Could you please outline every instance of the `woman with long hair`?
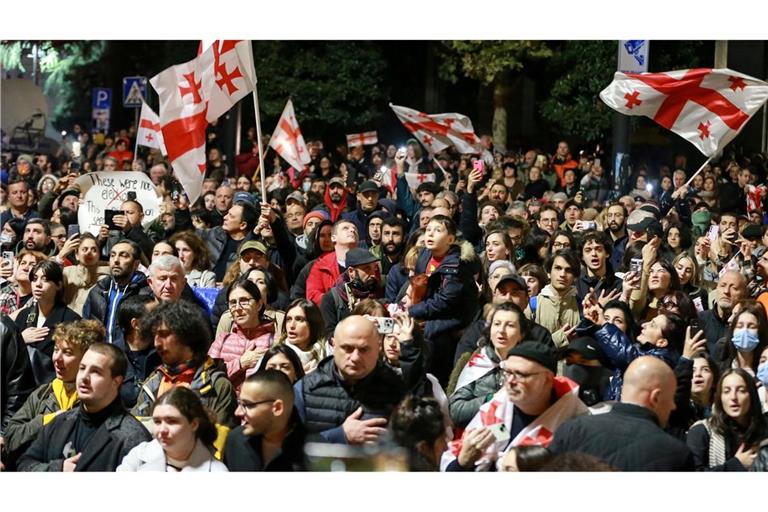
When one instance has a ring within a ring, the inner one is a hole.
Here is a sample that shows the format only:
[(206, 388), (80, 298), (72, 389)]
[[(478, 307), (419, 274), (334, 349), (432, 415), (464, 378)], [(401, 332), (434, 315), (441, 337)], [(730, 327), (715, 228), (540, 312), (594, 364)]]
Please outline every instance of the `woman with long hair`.
[(439, 403), (433, 398), (424, 398), (408, 395), (395, 409), (390, 417), (389, 426), (394, 442), (407, 450), (408, 471), (438, 471), (442, 454), (448, 447), (448, 424)]
[(746, 299), (738, 302), (734, 308), (734, 313), (720, 353), (720, 369), (741, 368), (753, 376), (756, 376), (760, 355), (768, 345), (768, 323), (765, 310), (761, 304), (754, 300)]
[(32, 289), (30, 279), (30, 272), (36, 264), (48, 258), (42, 252), (23, 249), (15, 256), (15, 266), (9, 279), (0, 285), (0, 314), (9, 315), (13, 320), (19, 310), (25, 306), (32, 297)]
[(502, 303), (495, 307), (489, 321), (484, 336), (479, 342), (479, 347), (472, 353), (463, 355), (456, 364), (449, 387), (449, 408), (452, 421), (459, 428), (464, 428), (479, 410), (481, 405), (503, 386), (503, 376), (498, 363), (505, 360), (510, 350), (525, 338), (530, 330), (530, 324), (521, 309), (513, 303)]
[(712, 416), (693, 425), (687, 435), (687, 443), (692, 452), (697, 470), (714, 471), (742, 471), (750, 469), (756, 457), (759, 445), (768, 437), (768, 421), (762, 412), (755, 382), (751, 375), (741, 368), (730, 368), (724, 372), (718, 381), (715, 393)]
[(688, 295), (697, 308), (697, 310), (704, 310), (709, 309), (707, 289), (701, 286), (701, 281), (702, 277), (699, 265), (695, 257), (686, 252), (677, 255), (672, 263), (677, 273), (680, 283), (682, 291)]
[(25, 307), (17, 312), (14, 321), (22, 336), (29, 352), (32, 370), (37, 386), (51, 382), (56, 376), (52, 359), (54, 348), (53, 334), (55, 326), (60, 323), (70, 322), (81, 319), (80, 315), (65, 305), (64, 298), (64, 281), (62, 267), (54, 261), (46, 260), (36, 264), (29, 273), (33, 300)]
[[(89, 233), (79, 234), (79, 240), (76, 245), (77, 264), (64, 267), (63, 271), (65, 284), (64, 289), (64, 302), (77, 313), (81, 315), (86, 300), (91, 289), (96, 285), (97, 281), (109, 273), (109, 265), (100, 265), (100, 250), (96, 237)], [(64, 258), (60, 252), (60, 257)]]
[(294, 384), (305, 376), (305, 372), (300, 359), (295, 350), (284, 344), (272, 346), (264, 355), (256, 373), (266, 370), (274, 369), (282, 372), (288, 377), (292, 384)]
[(216, 281), (215, 273), (210, 270), (210, 258), (208, 249), (204, 241), (195, 233), (191, 231), (183, 231), (174, 234), (169, 240), (176, 250), (185, 272), (187, 281), (190, 287), (215, 287)]
[(264, 316), (265, 304), (262, 294), (257, 285), (245, 276), (232, 284), (227, 291), (227, 304), (233, 320), (232, 331), (219, 333), (208, 351), (209, 357), (223, 359), (226, 365), (228, 377), (238, 393), (245, 378), (255, 372), (262, 357), (275, 341), (275, 327), (274, 322)]
[(324, 322), (320, 310), (313, 302), (306, 299), (296, 299), (289, 304), (282, 322), (282, 334), (279, 339), (278, 344), (284, 344), (294, 350), (301, 362), (303, 373), (308, 373), (316, 368), (317, 364), (330, 353), (324, 336)]
[(128, 472), (154, 471), (177, 472), (228, 472), (226, 466), (214, 457), (214, 443), (217, 437), (217, 432), (214, 419), (195, 392), (185, 386), (175, 386), (160, 396), (152, 406), (152, 420), (154, 425), (153, 440), (139, 444), (126, 455), (115, 471)]

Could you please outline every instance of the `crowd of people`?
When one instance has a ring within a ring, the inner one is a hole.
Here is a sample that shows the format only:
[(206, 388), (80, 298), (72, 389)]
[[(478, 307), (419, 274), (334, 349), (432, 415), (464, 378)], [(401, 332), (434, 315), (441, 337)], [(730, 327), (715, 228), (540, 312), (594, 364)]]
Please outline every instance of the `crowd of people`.
[[(77, 125), (70, 136), (82, 145), (82, 158), (67, 154), (2, 155), (0, 300), (2, 349), (2, 469), (8, 471), (294, 471), (322, 469), (327, 462), (376, 466), (378, 457), (398, 461), (398, 469), (416, 471), (768, 471), (768, 230), (766, 226), (766, 155), (724, 156), (696, 175), (683, 157), (659, 168), (636, 162), (628, 179), (616, 184), (597, 153), (573, 156), (567, 142), (518, 152), (498, 150), (486, 135), (481, 156), (444, 151), (430, 158), (413, 138), (405, 144), (326, 148), (320, 139), (308, 142), (311, 164), (296, 171), (270, 151), (263, 184), (253, 128), (247, 132), (246, 151), (227, 163), (211, 126), (202, 196), (191, 205), (159, 151), (133, 155), (135, 128), (110, 135), (90, 134)], [(162, 199), (160, 217), (147, 223), (141, 202), (125, 196), (111, 222), (92, 233), (77, 228), (83, 196), (75, 180), (82, 174), (101, 171), (146, 172)]]

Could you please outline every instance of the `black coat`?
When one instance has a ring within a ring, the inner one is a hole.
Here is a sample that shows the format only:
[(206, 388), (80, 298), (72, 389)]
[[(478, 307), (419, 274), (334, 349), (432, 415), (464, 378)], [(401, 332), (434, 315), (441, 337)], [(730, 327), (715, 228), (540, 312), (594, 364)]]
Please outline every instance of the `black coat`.
[[(115, 471), (129, 451), (142, 442), (151, 441), (152, 437), (142, 424), (125, 410), (117, 399), (109, 406), (111, 410), (108, 417), (97, 429), (88, 441), (76, 466), (75, 471)], [(65, 457), (63, 453), (65, 446), (74, 436), (74, 430), (77, 426), (80, 406), (58, 416), (44, 428), (18, 462), (18, 471), (62, 471)]]
[(692, 453), (685, 444), (662, 430), (654, 413), (647, 409), (633, 404), (617, 403), (609, 413), (578, 417), (563, 424), (556, 431), (549, 449), (554, 453), (579, 452), (594, 456), (622, 471), (689, 471), (694, 469)]
[(262, 435), (246, 436), (243, 432), (243, 427), (239, 426), (230, 432), (227, 436), (223, 452), (222, 460), (230, 472), (273, 471), (306, 471), (304, 460), (304, 449), (305, 431), (297, 413), (294, 409), (289, 433), (283, 441), (281, 451), (275, 458), (265, 465), (262, 456)]
[(700, 312), (698, 315), (700, 326), (704, 333), (706, 340), (707, 348), (707, 352), (712, 356), (715, 361), (719, 361), (721, 354), (719, 354), (718, 341), (725, 336), (728, 330), (728, 326), (727, 319), (720, 318), (716, 305), (712, 309)]
[[(456, 364), (463, 354), (472, 353), (479, 345), (479, 340), (483, 337), (483, 333), (486, 328), (486, 321), (480, 317), (481, 313), (477, 315), (477, 319), (466, 328), (456, 348), (454, 359), (454, 364)], [(552, 338), (551, 334), (547, 329), (531, 320), (529, 323), (532, 327), (525, 339), (540, 342), (554, 349), (556, 348)]]
[[(36, 387), (50, 382), (56, 377), (52, 360), (54, 347), (53, 335), (56, 325), (60, 323), (68, 323), (82, 319), (78, 314), (63, 304), (56, 304), (42, 325), (49, 328), (48, 334), (42, 341), (27, 345), (33, 375), (34, 375)], [(36, 327), (39, 310), (36, 304), (20, 310), (15, 320), (15, 324), (18, 330), (22, 332), (29, 327)]]
[[(89, 319), (97, 320), (103, 323), (109, 333), (110, 328), (107, 316), (110, 291), (117, 286), (111, 276), (107, 276), (97, 282), (95, 286), (91, 289), (89, 293), (83, 308), (83, 317)], [(131, 296), (139, 294), (143, 290), (148, 288), (147, 278), (144, 274), (137, 271), (129, 284), (125, 288), (121, 301)], [(115, 321), (111, 340), (113, 343), (117, 340), (123, 340), (123, 333), (116, 321), (117, 315), (115, 315)]]
[(25, 343), (22, 338), (13, 321), (4, 316), (0, 320), (0, 357), (2, 381), (0, 388), (0, 436), (4, 435), (6, 425), (10, 419), (22, 406), (30, 394), (35, 388), (35, 383)]

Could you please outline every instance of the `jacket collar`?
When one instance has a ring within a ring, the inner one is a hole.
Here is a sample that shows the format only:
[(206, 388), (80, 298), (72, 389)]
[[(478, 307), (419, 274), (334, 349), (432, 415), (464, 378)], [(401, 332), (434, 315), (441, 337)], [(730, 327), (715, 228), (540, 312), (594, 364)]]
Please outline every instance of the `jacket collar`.
[(621, 403), (621, 402), (613, 405), (611, 412), (625, 416), (629, 416), (634, 418), (641, 419), (652, 422), (656, 425), (660, 427), (658, 418), (655, 413), (644, 407), (638, 405), (627, 403)]

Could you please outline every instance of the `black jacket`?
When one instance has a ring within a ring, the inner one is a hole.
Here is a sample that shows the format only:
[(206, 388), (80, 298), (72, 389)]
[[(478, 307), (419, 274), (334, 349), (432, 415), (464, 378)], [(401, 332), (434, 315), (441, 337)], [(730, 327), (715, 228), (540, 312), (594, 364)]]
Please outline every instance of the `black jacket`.
[(14, 323), (10, 318), (3, 316), (0, 320), (0, 349), (2, 380), (0, 387), (0, 436), (4, 435), (6, 425), (10, 419), (22, 406), (29, 395), (35, 388), (35, 383), (25, 343)]
[[(35, 379), (36, 387), (50, 382), (56, 377), (52, 359), (54, 347), (53, 335), (56, 325), (60, 323), (67, 323), (82, 319), (79, 315), (63, 304), (56, 304), (42, 325), (49, 328), (48, 334), (42, 341), (27, 345), (32, 371)], [(36, 327), (39, 310), (37, 304), (31, 304), (19, 311), (15, 320), (16, 328), (22, 332), (29, 327)]]
[[(97, 282), (96, 284), (90, 291), (83, 308), (83, 317), (89, 319), (97, 320), (103, 323), (109, 333), (110, 326), (107, 316), (110, 292), (117, 287), (112, 276), (107, 276)], [(121, 301), (133, 295), (137, 295), (143, 290), (148, 288), (147, 278), (144, 274), (137, 271), (129, 284), (124, 287), (124, 292)], [(117, 316), (115, 313), (115, 320), (111, 340), (113, 343), (117, 340), (123, 340), (123, 334), (116, 320)]]
[(417, 386), (423, 376), (422, 366), (419, 362), (422, 357), (419, 348), (410, 344), (401, 344), (401, 363), (402, 375), (379, 360), (375, 369), (365, 378), (353, 385), (346, 383), (339, 374), (332, 355), (321, 361), (316, 369), (295, 384), (294, 389), (296, 409), (309, 435), (316, 434), (326, 442), (339, 443), (347, 443), (342, 426), (346, 418), (356, 411), (359, 407), (363, 407), (362, 420), (380, 417), (388, 418), (394, 408), (410, 390)]
[[(482, 311), (477, 316), (476, 320), (469, 325), (465, 330), (456, 348), (454, 359), (454, 364), (456, 364), (463, 354), (470, 353), (474, 351), (479, 346), (479, 342), (487, 325), (485, 320), (481, 317)], [(550, 332), (541, 325), (530, 320), (531, 329), (525, 339), (540, 342), (554, 349), (556, 348)]]
[(725, 336), (728, 330), (728, 326), (727, 319), (720, 318), (716, 305), (712, 309), (700, 312), (698, 315), (700, 325), (705, 335), (707, 347), (707, 352), (712, 356), (715, 361), (720, 361), (720, 356), (717, 344), (719, 340)]
[(742, 464), (735, 456), (740, 444), (739, 436), (734, 432), (729, 432), (723, 437), (724, 445), (724, 456), (725, 460), (723, 464), (709, 467), (710, 443), (711, 437), (703, 422), (693, 425), (689, 431), (687, 437), (686, 442), (693, 455), (694, 462), (696, 470), (703, 471), (746, 471), (746, 469)]
[[(118, 398), (109, 405), (110, 413), (106, 420), (99, 426), (88, 441), (76, 466), (76, 471), (114, 471), (128, 452), (142, 442), (151, 441), (152, 437), (139, 421), (129, 414), (122, 406)], [(63, 453), (65, 446), (74, 436), (74, 431), (79, 420), (80, 407), (60, 415), (45, 427), (18, 462), (18, 471), (62, 471), (64, 459), (67, 458)]]
[(262, 435), (246, 436), (243, 432), (243, 427), (239, 426), (228, 433), (224, 447), (222, 460), (230, 472), (273, 471), (305, 471), (304, 450), (305, 430), (295, 409), (292, 414), (289, 433), (283, 441), (281, 452), (265, 466), (262, 456)]
[(594, 456), (622, 471), (689, 471), (694, 469), (692, 453), (685, 444), (666, 433), (659, 426), (657, 417), (649, 410), (633, 404), (617, 403), (609, 413), (589, 416), (580, 416), (565, 423), (557, 429), (549, 449), (554, 453), (579, 452)]

